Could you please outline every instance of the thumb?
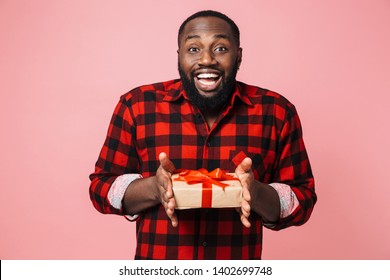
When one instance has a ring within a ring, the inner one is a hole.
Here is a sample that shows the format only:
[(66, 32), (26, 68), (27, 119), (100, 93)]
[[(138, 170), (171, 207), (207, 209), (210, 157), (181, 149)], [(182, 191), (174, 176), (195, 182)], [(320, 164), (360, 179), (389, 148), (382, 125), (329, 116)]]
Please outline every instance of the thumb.
[(171, 162), (166, 154), (167, 153), (161, 152), (159, 155), (159, 159), (161, 167), (166, 171), (170, 173), (173, 173), (175, 171), (175, 167), (173, 163)]
[(237, 171), (241, 173), (245, 173), (251, 171), (252, 165), (252, 160), (248, 157), (246, 157), (237, 167)]

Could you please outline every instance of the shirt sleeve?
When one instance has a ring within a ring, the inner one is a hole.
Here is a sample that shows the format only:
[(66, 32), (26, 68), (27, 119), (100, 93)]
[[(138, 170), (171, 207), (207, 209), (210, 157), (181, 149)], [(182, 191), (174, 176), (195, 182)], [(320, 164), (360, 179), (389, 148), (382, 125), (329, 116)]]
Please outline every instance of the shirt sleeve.
[(127, 188), (134, 180), (142, 178), (143, 177), (139, 174), (123, 174), (125, 175), (118, 176), (110, 188), (108, 192), (108, 199), (110, 203), (114, 208), (118, 209), (122, 209), (122, 201)]
[(277, 183), (268, 184), (275, 189), (278, 194), (280, 201), (280, 218), (285, 218), (292, 214), (297, 207), (299, 206), (299, 202), (295, 194), (292, 190), (291, 187), (285, 184)]
[(281, 200), (281, 215), (279, 221), (270, 227), (272, 230), (279, 230), (291, 226), (296, 226), (304, 224), (310, 217), (317, 199), (314, 186), (314, 179), (309, 160), (303, 140), (300, 120), (294, 106), (291, 106), (287, 112), (283, 126), (278, 136), (277, 149), (279, 151), (274, 167), (273, 182), (277, 183), (272, 185), (278, 193)]
[(122, 96), (115, 109), (110, 122), (106, 138), (95, 166), (95, 171), (90, 176), (91, 183), (89, 190), (90, 198), (94, 207), (100, 212), (106, 214), (114, 214), (123, 215), (121, 204), (125, 189), (136, 174), (140, 174), (140, 168), (134, 142), (135, 128), (127, 103), (125, 96)]

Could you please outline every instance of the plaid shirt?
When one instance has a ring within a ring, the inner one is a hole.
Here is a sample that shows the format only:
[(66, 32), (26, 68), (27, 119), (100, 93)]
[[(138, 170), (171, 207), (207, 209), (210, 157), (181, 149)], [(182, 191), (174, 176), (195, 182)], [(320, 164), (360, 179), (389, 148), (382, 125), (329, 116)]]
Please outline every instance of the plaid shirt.
[[(265, 183), (277, 182), (289, 185), (299, 201), (299, 206), (288, 216), (279, 220), (271, 229), (276, 230), (305, 223), (310, 216), (316, 201), (312, 172), (302, 137), (301, 125), (295, 107), (287, 100), (277, 93), (238, 82), (229, 104), (210, 129), (199, 110), (190, 103), (179, 79), (166, 82), (139, 87), (122, 96), (115, 110), (108, 130), (108, 134), (95, 167), (95, 171), (91, 176), (90, 197), (95, 208), (100, 212), (123, 215), (122, 210), (113, 207), (107, 197), (110, 187), (117, 177), (124, 174), (137, 173), (145, 177), (154, 176), (159, 165), (158, 154), (164, 151), (177, 168), (192, 169), (204, 168), (212, 170), (218, 167), (229, 172), (234, 172), (236, 166), (247, 156), (253, 160), (252, 168), (256, 179)], [(176, 210), (179, 222), (176, 228), (172, 227), (161, 204), (139, 214), (136, 227), (137, 240), (136, 259), (260, 259), (262, 248), (262, 218), (253, 211), (250, 217), (252, 225), (249, 229), (243, 226), (235, 209), (202, 209)]]

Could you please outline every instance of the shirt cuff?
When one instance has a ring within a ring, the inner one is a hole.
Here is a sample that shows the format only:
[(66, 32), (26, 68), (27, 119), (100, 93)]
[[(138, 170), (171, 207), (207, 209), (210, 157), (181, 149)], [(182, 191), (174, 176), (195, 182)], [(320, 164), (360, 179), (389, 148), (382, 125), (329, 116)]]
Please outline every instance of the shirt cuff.
[[(127, 188), (134, 180), (143, 178), (142, 175), (138, 174), (123, 174), (125, 175), (118, 176), (111, 186), (111, 187), (108, 193), (108, 200), (111, 205), (112, 206), (117, 209), (121, 210), (122, 208), (122, 202), (125, 192)], [(133, 221), (137, 219), (139, 215), (132, 215), (134, 216), (126, 215), (127, 220)]]
[(299, 206), (299, 202), (295, 194), (292, 190), (290, 186), (285, 184), (279, 183), (270, 183), (272, 184), (268, 184), (275, 189), (279, 196), (281, 209), (280, 210), (280, 218), (285, 218), (293, 213), (295, 209)]

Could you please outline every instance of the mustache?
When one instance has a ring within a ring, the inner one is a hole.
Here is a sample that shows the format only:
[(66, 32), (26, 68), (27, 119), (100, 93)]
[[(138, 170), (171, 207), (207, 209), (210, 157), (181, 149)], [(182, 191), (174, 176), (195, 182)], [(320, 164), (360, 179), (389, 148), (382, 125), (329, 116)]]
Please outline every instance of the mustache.
[(221, 69), (220, 69), (216, 66), (201, 66), (197, 68), (192, 71), (193, 72), (201, 70), (215, 70), (221, 72), (222, 72)]
[[(203, 70), (213, 70), (217, 71), (221, 73), (224, 73), (224, 71), (223, 71), (217, 66), (212, 65), (210, 66), (199, 66), (199, 67), (195, 69), (190, 72), (192, 74), (196, 72), (196, 71)], [(183, 68), (180, 62), (180, 60), (178, 60), (178, 70), (184, 73)]]

